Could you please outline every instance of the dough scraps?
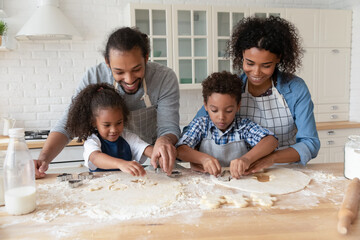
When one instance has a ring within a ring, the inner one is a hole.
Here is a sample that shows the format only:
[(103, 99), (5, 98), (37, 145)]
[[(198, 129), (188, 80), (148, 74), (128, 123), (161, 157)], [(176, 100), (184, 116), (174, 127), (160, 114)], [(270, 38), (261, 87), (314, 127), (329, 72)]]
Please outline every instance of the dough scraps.
[(287, 168), (268, 168), (264, 172), (242, 177), (239, 179), (235, 179), (233, 178), (229, 181), (222, 181), (215, 177), (216, 176), (211, 176), (212, 181), (217, 184), (227, 187), (249, 192), (261, 193), (265, 193), (277, 195), (290, 193), (298, 191), (303, 189), (311, 182), (311, 178), (305, 174), (299, 171), (294, 170)]
[(207, 209), (216, 209), (223, 205), (227, 204), (231, 204), (235, 206), (236, 208), (240, 208), (247, 207), (248, 205), (248, 199), (246, 198), (241, 194), (226, 195), (222, 196), (210, 195), (211, 194), (207, 195), (204, 195), (200, 201), (200, 204), (202, 208)]
[(252, 199), (252, 201), (257, 203), (262, 206), (267, 207), (271, 207), (273, 204), (277, 199), (276, 197), (272, 197), (270, 194), (266, 193), (251, 193), (250, 196)]

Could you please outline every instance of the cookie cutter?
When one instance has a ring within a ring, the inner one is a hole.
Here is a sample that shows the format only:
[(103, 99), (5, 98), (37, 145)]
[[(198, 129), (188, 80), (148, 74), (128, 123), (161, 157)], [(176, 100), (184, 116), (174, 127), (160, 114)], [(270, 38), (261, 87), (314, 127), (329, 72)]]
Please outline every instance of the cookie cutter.
[(173, 172), (169, 175), (168, 176), (172, 178), (176, 178), (181, 176), (182, 174), (182, 172), (177, 170), (173, 170), (175, 171), (171, 171)]
[(83, 172), (78, 174), (78, 179), (83, 180), (88, 179), (92, 179), (94, 178), (94, 174), (91, 172)]
[(67, 173), (63, 173), (57, 176), (57, 181), (60, 182), (69, 180), (73, 179), (73, 178), (72, 174)]
[(72, 179), (68, 181), (70, 187), (72, 188), (76, 188), (82, 185), (82, 183), (83, 185), (82, 180), (78, 179)]
[(218, 178), (218, 180), (225, 182), (227, 182), (231, 180), (232, 178), (231, 174), (229, 170), (224, 170), (224, 172), (223, 170)]

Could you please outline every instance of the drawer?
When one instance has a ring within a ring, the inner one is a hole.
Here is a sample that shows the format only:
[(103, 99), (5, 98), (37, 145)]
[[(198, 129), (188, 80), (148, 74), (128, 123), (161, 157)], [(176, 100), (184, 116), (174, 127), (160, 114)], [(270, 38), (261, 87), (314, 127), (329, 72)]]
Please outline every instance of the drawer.
[(348, 112), (344, 113), (337, 112), (335, 113), (317, 113), (315, 116), (317, 122), (324, 122), (341, 121), (347, 121), (349, 120), (349, 116)]
[(344, 147), (344, 146), (348, 139), (347, 137), (336, 137), (332, 138), (320, 138), (321, 146), (321, 148), (327, 148), (340, 147)]
[(340, 129), (326, 130), (322, 130), (318, 131), (319, 137), (320, 139), (325, 138), (332, 138), (343, 137), (347, 138), (350, 135), (360, 135), (360, 128), (351, 128), (347, 129)]
[(337, 113), (341, 112), (345, 113), (349, 112), (349, 104), (320, 104), (322, 105), (317, 105), (317, 113)]

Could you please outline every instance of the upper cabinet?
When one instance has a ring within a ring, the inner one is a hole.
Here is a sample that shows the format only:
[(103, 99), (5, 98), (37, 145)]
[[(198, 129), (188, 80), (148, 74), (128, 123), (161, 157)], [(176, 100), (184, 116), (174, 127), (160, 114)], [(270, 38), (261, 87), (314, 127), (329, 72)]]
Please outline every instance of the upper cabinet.
[[(177, 75), (181, 89), (200, 89), (202, 81), (211, 73), (225, 70), (234, 73), (239, 73), (237, 69), (233, 69), (232, 59), (225, 54), (234, 28), (239, 21), (245, 17), (252, 16), (262, 17), (279, 16), (287, 19), (297, 27), (305, 49), (302, 67), (296, 74), (304, 79), (308, 86), (315, 104), (315, 112), (318, 108), (320, 113), (331, 112), (331, 117), (321, 115), (321, 121), (348, 120), (347, 116), (349, 100), (349, 84), (351, 33), (351, 11), (335, 10), (276, 8), (228, 7), (202, 5), (181, 5), (131, 4), (131, 26), (137, 26), (143, 32), (149, 35), (152, 49), (150, 60), (166, 65), (174, 70)], [(344, 79), (340, 88), (337, 83), (340, 79)]]
[(303, 41), (304, 47), (351, 47), (351, 12), (344, 10), (330, 10), (308, 9), (286, 9), (286, 18), (293, 23), (294, 23), (299, 30), (300, 35)]
[(283, 8), (250, 8), (250, 15), (252, 16), (264, 18), (272, 16), (284, 17), (285, 15), (285, 9)]
[(304, 47), (318, 47), (319, 45), (319, 10), (317, 9), (286, 9), (286, 16), (285, 18), (287, 19), (294, 24), (295, 24), (299, 31), (301, 39), (302, 39)]
[(213, 53), (213, 68), (214, 72), (223, 71), (236, 72), (232, 66), (232, 61), (229, 57), (225, 55), (226, 51), (233, 29), (239, 21), (245, 17), (249, 17), (249, 9), (245, 8), (235, 8), (231, 9), (224, 7), (217, 7), (212, 9), (212, 15), (213, 35), (214, 42)]
[(319, 37), (320, 47), (351, 47), (351, 32), (352, 16), (350, 10), (320, 10), (320, 22)]
[(171, 5), (141, 4), (131, 4), (130, 6), (131, 26), (135, 26), (139, 28), (140, 31), (147, 34), (150, 40), (151, 50), (149, 60), (162, 64), (171, 68), (173, 67), (172, 37), (171, 24)]
[(197, 5), (196, 6), (190, 5), (173, 5), (172, 9), (173, 33), (174, 70), (179, 78), (180, 86), (183, 88), (192, 88), (200, 87), (200, 83), (212, 72), (212, 47), (211, 8)]

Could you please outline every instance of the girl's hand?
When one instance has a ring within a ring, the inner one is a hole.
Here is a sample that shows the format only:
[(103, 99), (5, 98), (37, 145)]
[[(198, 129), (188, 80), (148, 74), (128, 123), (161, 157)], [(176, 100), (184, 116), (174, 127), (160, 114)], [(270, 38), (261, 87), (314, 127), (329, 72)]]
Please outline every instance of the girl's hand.
[(146, 175), (146, 171), (145, 170), (138, 162), (134, 161), (126, 161), (124, 160), (119, 163), (119, 167), (118, 168), (122, 171), (130, 174), (133, 176), (142, 176)]
[(230, 172), (232, 177), (238, 179), (243, 175), (250, 166), (250, 164), (251, 164), (249, 159), (242, 157), (241, 158), (235, 159), (230, 162)]
[(221, 166), (219, 162), (216, 158), (210, 157), (212, 158), (207, 158), (202, 161), (202, 167), (203, 165), (204, 172), (206, 172), (212, 175), (216, 176), (221, 173)]

